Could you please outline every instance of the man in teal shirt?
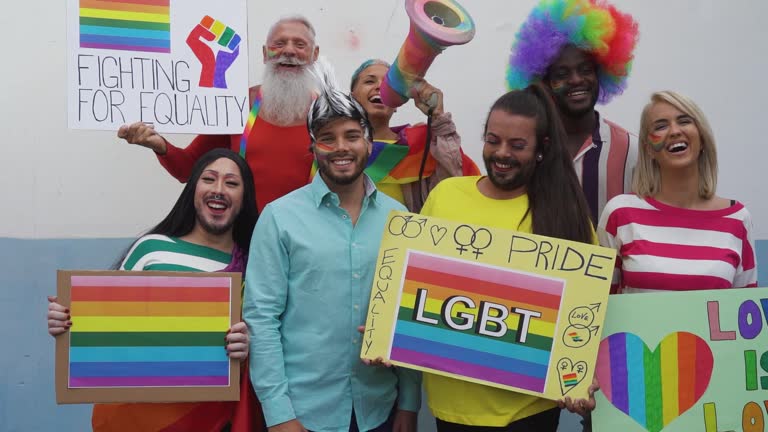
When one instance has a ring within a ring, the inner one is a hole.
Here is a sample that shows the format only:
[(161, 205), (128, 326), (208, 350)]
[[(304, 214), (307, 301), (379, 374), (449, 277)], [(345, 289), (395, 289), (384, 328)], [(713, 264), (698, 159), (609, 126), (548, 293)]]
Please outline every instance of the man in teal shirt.
[(377, 191), (372, 181), (363, 173), (371, 148), (371, 128), (364, 110), (354, 100), (327, 85), (312, 106), (308, 118), (308, 126), (319, 173), (310, 184), (267, 205), (260, 217), (252, 239), (247, 271), (243, 314), (251, 334), (251, 379), (262, 404), (269, 432), (301, 432), (307, 430), (322, 432), (375, 431), (414, 432), (420, 401), (420, 374), (412, 370), (365, 365), (360, 361), (361, 335), (357, 329), (365, 320), (381, 237), (389, 211), (406, 209), (393, 199)]

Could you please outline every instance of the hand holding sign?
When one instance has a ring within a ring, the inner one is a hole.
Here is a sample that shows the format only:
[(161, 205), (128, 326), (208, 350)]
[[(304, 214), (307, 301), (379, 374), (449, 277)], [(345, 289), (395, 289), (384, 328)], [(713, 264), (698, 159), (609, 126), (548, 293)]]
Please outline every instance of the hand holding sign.
[[(227, 88), (226, 79), (226, 72), (238, 56), (241, 38), (234, 29), (209, 16), (205, 16), (192, 30), (186, 40), (187, 44), (201, 63), (202, 68), (199, 85), (204, 87)], [(218, 47), (218, 52), (214, 55), (213, 47), (202, 40), (215, 42)]]
[(165, 139), (154, 130), (154, 125), (142, 122), (136, 122), (129, 125), (124, 125), (119, 128), (117, 136), (125, 140), (129, 143), (138, 145), (149, 148), (159, 154), (165, 154), (167, 149)]

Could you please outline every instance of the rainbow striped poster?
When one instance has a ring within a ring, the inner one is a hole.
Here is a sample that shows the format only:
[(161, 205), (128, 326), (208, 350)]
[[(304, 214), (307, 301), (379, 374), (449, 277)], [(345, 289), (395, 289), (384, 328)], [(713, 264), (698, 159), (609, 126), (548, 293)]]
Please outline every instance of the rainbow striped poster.
[(170, 0), (79, 0), (80, 48), (100, 48), (105, 49), (165, 53), (171, 53), (170, 16)]
[[(206, 273), (110, 272), (60, 272), (60, 298), (69, 305), (73, 324), (67, 338), (58, 338), (62, 346), (57, 365), (57, 385), (60, 377), (69, 394), (77, 398), (97, 396), (93, 401), (118, 401), (133, 400), (149, 401), (153, 391), (159, 391), (158, 396), (170, 401), (205, 400), (218, 400), (219, 395), (238, 389), (235, 373), (240, 369), (226, 355), (224, 339), (229, 326), (239, 318), (239, 275)], [(168, 400), (164, 398), (169, 394), (177, 394)], [(138, 391), (142, 399), (133, 399)]]
[(239, 134), (243, 132), (250, 107), (248, 77), (247, 15), (246, 0), (228, 0), (224, 2), (205, 0), (66, 0), (67, 9), (68, 126), (72, 129), (107, 130), (118, 131), (122, 126), (141, 122), (163, 133)]
[(596, 394), (597, 408), (593, 415), (594, 430), (619, 430), (623, 432), (682, 432), (763, 431), (768, 423), (768, 414), (765, 400), (768, 385), (768, 288), (748, 288), (707, 291), (689, 291), (611, 296), (599, 351), (596, 374), (602, 390)]
[(459, 223), (402, 212), (391, 212), (384, 234), (372, 290), (361, 357), (365, 359), (381, 358), (404, 366), (473, 382), (559, 400), (565, 395), (577, 398), (585, 396), (592, 379), (615, 253), (609, 249), (512, 231)]

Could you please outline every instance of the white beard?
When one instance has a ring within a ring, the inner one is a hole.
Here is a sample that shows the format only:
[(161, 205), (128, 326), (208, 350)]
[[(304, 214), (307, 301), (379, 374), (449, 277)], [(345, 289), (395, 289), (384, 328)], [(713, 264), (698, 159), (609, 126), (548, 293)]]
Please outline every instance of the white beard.
[(277, 61), (271, 61), (266, 64), (261, 86), (262, 100), (261, 115), (270, 122), (280, 126), (285, 126), (299, 123), (305, 120), (312, 100), (311, 96), (316, 90), (315, 79), (309, 70), (309, 66), (302, 66), (299, 71), (277, 71)]

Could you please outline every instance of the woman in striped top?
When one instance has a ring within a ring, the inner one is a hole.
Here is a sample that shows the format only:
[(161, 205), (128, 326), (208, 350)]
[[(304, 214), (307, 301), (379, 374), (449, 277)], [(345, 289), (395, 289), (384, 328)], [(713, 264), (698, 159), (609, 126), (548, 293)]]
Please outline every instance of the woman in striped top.
[(717, 176), (717, 158), (714, 138), (707, 120), (696, 104), (686, 97), (671, 91), (655, 92), (642, 113), (638, 162), (634, 175), (633, 189), (636, 195), (620, 195), (608, 202), (600, 218), (597, 232), (601, 244), (616, 249), (618, 255), (612, 293), (625, 293), (655, 291), (678, 291), (750, 287), (756, 287), (756, 262), (753, 244), (751, 216), (743, 204), (715, 195)]

